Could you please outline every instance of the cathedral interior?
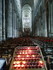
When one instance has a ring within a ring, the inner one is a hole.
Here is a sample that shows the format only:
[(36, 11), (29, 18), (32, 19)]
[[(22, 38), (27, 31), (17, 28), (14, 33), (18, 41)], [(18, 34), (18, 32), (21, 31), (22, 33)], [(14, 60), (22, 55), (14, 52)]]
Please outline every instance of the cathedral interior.
[(0, 70), (53, 70), (53, 0), (0, 0)]

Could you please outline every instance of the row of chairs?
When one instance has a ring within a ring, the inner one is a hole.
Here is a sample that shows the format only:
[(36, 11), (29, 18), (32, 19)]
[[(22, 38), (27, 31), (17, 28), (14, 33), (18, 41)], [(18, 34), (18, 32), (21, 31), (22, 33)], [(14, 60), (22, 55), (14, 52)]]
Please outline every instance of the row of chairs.
[(34, 39), (40, 41), (51, 45), (52, 44), (53, 46), (53, 38), (47, 37), (33, 37)]
[(2, 57), (2, 56), (7, 54), (7, 55), (11, 53), (13, 54), (14, 50), (15, 47), (20, 46), (25, 46), (30, 45), (28, 46), (33, 45), (32, 41), (31, 41), (30, 37), (20, 37), (18, 38), (12, 38), (2, 42), (1, 44), (0, 42), (0, 57)]
[(26, 45), (32, 45), (33, 44), (30, 38), (31, 37), (21, 37), (19, 38), (15, 38), (11, 40), (14, 40), (10, 43), (12, 44), (13, 43), (18, 45), (16, 46), (26, 46), (24, 45), (28, 46)]
[(42, 47), (41, 46), (42, 52), (43, 54), (47, 64), (48, 70), (51, 70), (49, 69), (53, 70), (53, 62), (52, 64), (53, 60), (53, 38), (45, 37), (34, 37), (34, 39), (35, 39), (37, 43), (39, 43)]

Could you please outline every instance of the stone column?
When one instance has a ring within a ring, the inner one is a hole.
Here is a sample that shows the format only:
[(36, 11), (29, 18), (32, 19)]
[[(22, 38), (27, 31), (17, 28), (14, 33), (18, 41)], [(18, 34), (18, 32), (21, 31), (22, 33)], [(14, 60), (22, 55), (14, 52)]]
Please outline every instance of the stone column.
[(12, 4), (11, 0), (9, 0), (8, 7), (8, 18), (7, 23), (8, 21), (7, 28), (7, 36), (8, 38), (12, 37)]
[(3, 40), (7, 39), (5, 37), (5, 0), (2, 0), (2, 40)]
[(0, 42), (2, 39), (2, 0), (0, 0)]

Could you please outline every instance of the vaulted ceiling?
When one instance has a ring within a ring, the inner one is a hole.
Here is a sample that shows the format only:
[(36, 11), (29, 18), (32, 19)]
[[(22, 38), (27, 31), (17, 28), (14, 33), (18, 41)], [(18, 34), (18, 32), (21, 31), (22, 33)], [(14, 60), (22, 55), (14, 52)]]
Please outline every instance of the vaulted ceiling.
[(34, 0), (21, 0), (21, 5), (24, 6), (25, 4), (29, 4), (32, 8), (34, 4)]
[(15, 4), (17, 8), (16, 9), (18, 12), (18, 14), (21, 18), (21, 13), (23, 6), (27, 4), (31, 6), (32, 10), (33, 19), (35, 15), (34, 15), (36, 8), (36, 6), (39, 0), (14, 0)]

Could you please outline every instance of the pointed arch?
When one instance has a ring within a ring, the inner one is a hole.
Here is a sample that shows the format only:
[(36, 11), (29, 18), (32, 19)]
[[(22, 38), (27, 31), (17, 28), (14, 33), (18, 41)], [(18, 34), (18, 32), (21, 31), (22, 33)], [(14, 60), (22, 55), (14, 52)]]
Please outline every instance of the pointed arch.
[(32, 7), (31, 9), (30, 5), (27, 4), (23, 6), (22, 11), (22, 21), (23, 29), (26, 28), (30, 28), (30, 32), (32, 29), (31, 30), (32, 26)]

